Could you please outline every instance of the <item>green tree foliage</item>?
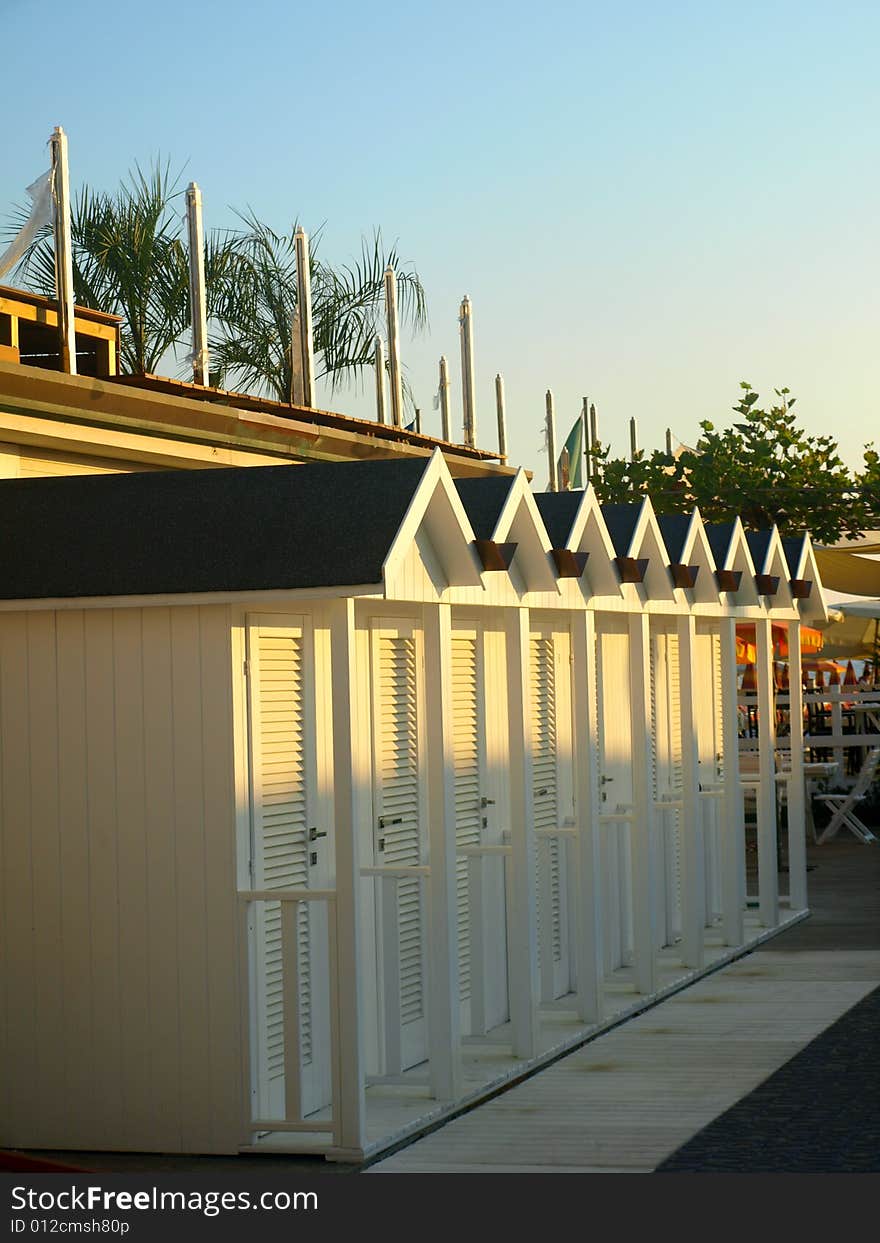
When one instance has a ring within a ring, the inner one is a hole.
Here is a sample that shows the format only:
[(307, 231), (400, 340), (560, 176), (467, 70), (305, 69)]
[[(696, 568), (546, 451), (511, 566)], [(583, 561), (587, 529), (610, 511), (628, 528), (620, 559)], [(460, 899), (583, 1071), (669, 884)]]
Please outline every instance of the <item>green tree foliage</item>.
[[(633, 461), (609, 458), (607, 447), (599, 449), (601, 468), (595, 487), (602, 502), (632, 501), (647, 492), (658, 513), (689, 512), (696, 504), (706, 522), (729, 521), (738, 514), (748, 529), (765, 529), (775, 524), (783, 531), (809, 530), (816, 541), (832, 542), (846, 534), (857, 534), (869, 521), (862, 478), (854, 478), (839, 456), (836, 443), (830, 435), (810, 436), (797, 426), (792, 408), (796, 402), (787, 388), (774, 390), (776, 401), (767, 409), (758, 408), (759, 395), (748, 382), (742, 382), (742, 397), (733, 408), (739, 419), (723, 431), (707, 420), (700, 422), (701, 434), (697, 444), (674, 457), (662, 452), (638, 453)], [(866, 453), (866, 463), (874, 468), (876, 484), (880, 484), (880, 471), (875, 453), (870, 464)]]
[(872, 443), (865, 446), (864, 456), (865, 468), (860, 481), (862, 498), (865, 507), (870, 518), (868, 525), (880, 526), (880, 455)]
[[(75, 299), (81, 305), (122, 316), (120, 368), (132, 374), (156, 373), (169, 353), (177, 357), (185, 374), (191, 323), (185, 225), (184, 190), (168, 163), (157, 162), (147, 174), (137, 167), (113, 194), (83, 188), (73, 202), (71, 220)], [(289, 402), (292, 392), (292, 334), (297, 300), (294, 231), (278, 234), (250, 213), (241, 217), (244, 228), (212, 232), (206, 237), (205, 259), (212, 381)], [(396, 246), (385, 251), (379, 232), (362, 243), (360, 257), (349, 265), (333, 266), (318, 256), (320, 237), (311, 239), (311, 273), (316, 376), (328, 380), (332, 389), (359, 376), (373, 363), (373, 340), (384, 319), (384, 271), (388, 265), (396, 270), (402, 323), (420, 331), (427, 323), (424, 289), (414, 268), (401, 262)], [(51, 227), (39, 233), (16, 270), (15, 279), (24, 287), (53, 298), (55, 285), (54, 247)], [(18, 218), (10, 231), (15, 234), (22, 221)]]

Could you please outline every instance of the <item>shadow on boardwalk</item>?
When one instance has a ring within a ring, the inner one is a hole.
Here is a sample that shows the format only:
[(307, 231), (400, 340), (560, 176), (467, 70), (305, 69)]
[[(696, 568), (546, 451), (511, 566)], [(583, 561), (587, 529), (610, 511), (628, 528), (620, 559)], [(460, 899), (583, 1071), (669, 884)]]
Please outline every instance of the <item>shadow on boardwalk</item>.
[[(799, 1173), (880, 1172), (880, 992), (879, 988), (865, 997), (747, 1096), (708, 1125), (658, 1166), (656, 1173), (731, 1172)], [(811, 850), (809, 883), (811, 918), (769, 943), (763, 953), (880, 950), (880, 849), (845, 838)]]

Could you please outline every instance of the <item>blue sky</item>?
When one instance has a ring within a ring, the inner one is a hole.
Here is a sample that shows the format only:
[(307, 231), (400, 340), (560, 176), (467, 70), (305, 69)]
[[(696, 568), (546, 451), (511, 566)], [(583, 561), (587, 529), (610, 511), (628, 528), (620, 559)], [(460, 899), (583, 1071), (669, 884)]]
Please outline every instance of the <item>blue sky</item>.
[[(700, 418), (726, 424), (742, 378), (763, 390), (789, 385), (804, 427), (835, 434), (847, 462), (858, 466), (865, 441), (880, 438), (877, 415), (878, 85), (879, 8), (870, 3), (541, 3), (326, 4), (121, 2), (0, 0), (0, 63), (5, 97), (18, 105), (5, 126), (0, 165), (0, 214), (47, 164), (46, 139), (56, 123), (69, 132), (72, 180), (112, 189), (132, 163), (163, 153), (202, 185), (207, 226), (232, 223), (231, 208), (249, 206), (279, 229), (298, 217), (310, 230), (324, 223), (323, 254), (343, 262), (376, 225), (416, 264), (429, 296), (430, 335), (404, 345), (404, 358), (428, 430), (440, 431), (432, 405), (438, 355), (450, 357), (456, 415), (460, 424), (457, 312), (464, 292), (474, 305), (478, 443), (495, 447), (493, 375), (506, 377), (511, 458), (546, 477), (546, 457), (540, 453), (544, 390), (553, 389), (562, 440), (587, 393), (598, 406), (601, 436), (623, 453), (633, 415), (644, 447), (661, 446), (667, 425), (680, 440), (694, 442)], [(338, 392), (327, 404), (370, 417), (370, 394)]]

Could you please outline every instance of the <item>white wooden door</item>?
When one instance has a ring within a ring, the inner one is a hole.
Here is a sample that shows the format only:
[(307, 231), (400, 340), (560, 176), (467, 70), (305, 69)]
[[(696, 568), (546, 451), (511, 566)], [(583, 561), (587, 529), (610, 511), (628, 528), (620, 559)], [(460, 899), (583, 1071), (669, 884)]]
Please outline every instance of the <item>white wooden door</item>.
[(530, 681), (534, 816), (537, 852), (538, 918), (538, 943), (543, 1001), (566, 995), (572, 989), (571, 920), (573, 914), (569, 891), (568, 839), (554, 834), (574, 824), (573, 809), (570, 637), (568, 632), (547, 624), (533, 629), (530, 638)]
[[(503, 857), (498, 855), (459, 855), (456, 864), (459, 975), (462, 1031), (482, 1035), (507, 1019), (507, 940)], [(494, 788), (487, 764), (487, 697), (485, 636), (481, 626), (460, 624), (453, 627), (451, 657), (456, 829), (456, 843), (458, 851), (502, 844), (502, 831), (497, 810), (500, 791)]]
[[(314, 650), (310, 625), (305, 617), (269, 616), (248, 618), (247, 655), (251, 845), (251, 872), (255, 890), (324, 888), (328, 887), (328, 824), (318, 824)], [(292, 989), (293, 963), (284, 961), (282, 950), (282, 903), (257, 903), (252, 926), (252, 960), (254, 968), (253, 1028), (258, 1116), (282, 1119), (291, 1096), (288, 1077), (297, 1074), (300, 1108), (304, 1117), (330, 1103), (327, 913), (323, 903), (300, 903), (296, 911), (294, 936), (298, 982), (296, 1005), (285, 1004), (285, 988)], [(291, 1014), (298, 1014), (299, 1038), (291, 1040), (285, 1028)], [(299, 1067), (287, 1064), (298, 1055)]]
[[(414, 621), (383, 619), (371, 623), (371, 666), (374, 865), (388, 869), (422, 866), (426, 863), (423, 656), (422, 634)], [(386, 1074), (393, 1074), (427, 1059), (426, 1007), (427, 1000), (424, 887), (419, 878), (389, 878), (376, 881), (379, 981), (382, 994), (382, 1063)]]
[[(718, 791), (722, 788), (723, 772), (721, 649), (720, 632), (697, 629), (695, 651), (697, 666), (695, 673), (696, 699), (696, 718), (698, 734), (699, 782), (702, 791)], [(722, 862), (720, 820), (721, 798), (703, 796), (700, 800), (704, 842), (704, 854), (706, 874), (706, 924), (710, 924), (721, 915)]]
[(656, 837), (655, 875), (662, 879), (658, 905), (659, 909), (658, 928), (662, 944), (672, 944), (680, 939), (682, 926), (681, 887), (682, 809), (671, 805), (664, 810), (663, 803), (674, 804), (682, 800), (683, 780), (679, 646), (675, 631), (660, 631), (651, 635), (651, 673), (653, 798), (657, 804), (655, 818), (659, 831)]
[[(631, 813), (633, 805), (632, 762), (632, 730), (628, 628), (626, 618), (603, 618), (597, 628), (597, 667), (599, 754), (600, 814), (625, 815)], [(605, 934), (603, 939), (606, 970), (610, 972), (631, 962), (633, 942), (631, 833), (629, 824), (623, 821), (600, 821), (600, 849), (602, 868)]]

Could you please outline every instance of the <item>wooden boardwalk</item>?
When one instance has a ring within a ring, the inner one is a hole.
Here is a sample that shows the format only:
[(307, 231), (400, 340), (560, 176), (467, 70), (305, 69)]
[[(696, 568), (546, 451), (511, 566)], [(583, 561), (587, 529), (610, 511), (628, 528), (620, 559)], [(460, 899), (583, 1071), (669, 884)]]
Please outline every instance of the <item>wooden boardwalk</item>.
[(774, 939), (768, 946), (726, 967), (595, 1040), (522, 1083), (369, 1168), (368, 1173), (417, 1172), (649, 1172), (704, 1127), (753, 1090), (880, 984), (880, 922), (876, 919), (880, 873), (880, 851), (850, 840), (812, 852), (815, 917)]

